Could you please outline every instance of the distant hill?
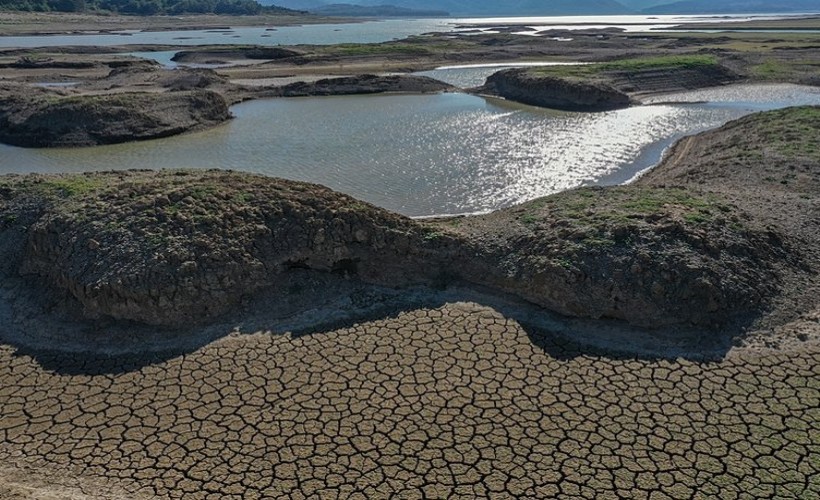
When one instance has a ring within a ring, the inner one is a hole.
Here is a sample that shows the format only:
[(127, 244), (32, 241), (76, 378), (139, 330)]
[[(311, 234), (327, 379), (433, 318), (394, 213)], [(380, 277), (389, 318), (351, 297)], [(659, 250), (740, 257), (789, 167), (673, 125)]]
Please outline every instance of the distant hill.
[(382, 5), (370, 6), (346, 4), (330, 4), (324, 6), (311, 9), (307, 9), (312, 13), (328, 16), (350, 16), (395, 17), (444, 17), (449, 16), (449, 12), (441, 10), (425, 10), (400, 7), (389, 5)]
[(275, 6), (263, 6), (255, 0), (0, 0), (0, 11), (69, 12), (93, 12), (97, 11), (121, 13), (134, 15), (183, 14), (216, 14), (239, 15), (253, 15), (264, 13), (296, 14), (291, 10)]
[(406, 8), (387, 5), (368, 6), (347, 4), (331, 4), (313, 8), (309, 8), (308, 11), (319, 15), (330, 16), (340, 16), (355, 17), (359, 16), (378, 17), (444, 17), (449, 15), (448, 12), (440, 10), (423, 10)]
[(622, 4), (628, 8), (633, 10), (637, 12), (647, 8), (659, 5), (666, 4), (670, 3), (671, 0), (617, 0)]
[[(264, 5), (270, 5), (274, 4), (286, 8), (298, 10), (310, 10), (334, 3), (339, 3), (338, 1), (316, 0), (260, 0), (260, 3)], [(361, 4), (361, 2), (355, 2), (353, 3)]]
[[(615, 0), (510, 0), (506, 1), (490, 0), (353, 0), (346, 2), (358, 5), (371, 6), (386, 4), (406, 9), (446, 11), (453, 15), (470, 16), (480, 16), (484, 15), (505, 16), (542, 15), (625, 14), (633, 12)], [(264, 0), (281, 6), (296, 9), (316, 10), (320, 6), (339, 2), (326, 0)]]
[(820, 0), (686, 0), (647, 8), (642, 12), (656, 14), (689, 14), (712, 13), (745, 13), (768, 12), (820, 12)]

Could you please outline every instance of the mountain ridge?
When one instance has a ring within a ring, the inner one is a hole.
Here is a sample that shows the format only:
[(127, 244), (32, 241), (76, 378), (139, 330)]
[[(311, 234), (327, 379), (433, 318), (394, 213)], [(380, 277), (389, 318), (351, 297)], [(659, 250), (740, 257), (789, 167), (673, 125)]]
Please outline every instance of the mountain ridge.
[(502, 3), (487, 0), (330, 0), (262, 0), (266, 3), (270, 2), (282, 7), (304, 10), (315, 10), (331, 4), (345, 3), (371, 7), (385, 5), (406, 9), (447, 11), (452, 15), (546, 15), (597, 14), (626, 14), (634, 12), (615, 0), (555, 0), (551, 1), (537, 0), (514, 0)]
[(684, 0), (650, 7), (643, 10), (644, 13), (657, 14), (703, 14), (712, 13), (716, 14), (729, 13), (794, 12), (820, 12), (820, 0), (725, 0), (721, 1), (713, 0)]
[(408, 8), (407, 15), (413, 15), (413, 11), (431, 11), (446, 12), (454, 16), (540, 16), (563, 15), (654, 14), (710, 14), (739, 13), (792, 12), (820, 12), (820, 0), (609, 0), (512, 0), (502, 3), (489, 0), (271, 0), (260, 0), (264, 4), (273, 4), (287, 8), (323, 13), (332, 12), (340, 4), (365, 7), (376, 13), (378, 9), (393, 8), (396, 13)]

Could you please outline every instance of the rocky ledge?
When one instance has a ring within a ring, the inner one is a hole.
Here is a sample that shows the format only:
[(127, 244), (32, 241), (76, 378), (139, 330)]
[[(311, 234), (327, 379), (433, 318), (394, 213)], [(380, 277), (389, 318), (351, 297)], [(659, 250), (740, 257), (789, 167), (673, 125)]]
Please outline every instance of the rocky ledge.
[(218, 93), (206, 90), (153, 93), (137, 92), (74, 95), (56, 90), (34, 88), (26, 85), (7, 84), (0, 86), (0, 142), (23, 147), (59, 147), (109, 144), (166, 137), (219, 124), (231, 118), (226, 100)]
[[(780, 235), (757, 226), (742, 209), (713, 197), (670, 188), (607, 188), (575, 190), (488, 215), (435, 222), (421, 222), (407, 219), (320, 186), (232, 172), (211, 171), (101, 173), (54, 176), (6, 176), (0, 185), (0, 235), (7, 243), (3, 257), (8, 272), (39, 277), (50, 288), (79, 303), (87, 318), (110, 317), (158, 325), (177, 326), (213, 319), (263, 289), (274, 289), (293, 272), (308, 270), (339, 274), (367, 283), (394, 286), (472, 283), (517, 296), (562, 314), (582, 318), (614, 318), (649, 327), (683, 324), (721, 326), (760, 312), (778, 291), (778, 262), (788, 262), (790, 255)], [(283, 301), (289, 290), (280, 288)]]

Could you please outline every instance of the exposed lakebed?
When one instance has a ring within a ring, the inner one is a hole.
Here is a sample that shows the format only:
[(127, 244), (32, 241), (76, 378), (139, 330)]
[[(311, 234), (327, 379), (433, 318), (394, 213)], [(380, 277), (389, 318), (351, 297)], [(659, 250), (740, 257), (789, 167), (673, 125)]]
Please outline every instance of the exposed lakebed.
[(319, 183), (411, 217), (489, 211), (581, 185), (623, 183), (658, 162), (664, 149), (679, 137), (717, 126), (751, 112), (805, 104), (820, 104), (820, 89), (790, 85), (738, 86), (664, 96), (656, 100), (681, 102), (638, 107), (603, 113), (561, 113), (463, 94), (358, 96), (258, 100), (232, 107), (236, 119), (212, 130), (147, 142), (78, 149), (23, 149), (0, 145), (0, 173), (23, 172), (63, 172), (139, 168), (229, 168)]

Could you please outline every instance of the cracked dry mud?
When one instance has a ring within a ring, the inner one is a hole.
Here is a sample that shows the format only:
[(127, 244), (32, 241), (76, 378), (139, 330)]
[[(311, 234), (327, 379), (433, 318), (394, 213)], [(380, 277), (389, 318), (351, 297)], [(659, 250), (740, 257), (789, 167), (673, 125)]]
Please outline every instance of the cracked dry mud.
[(0, 347), (0, 464), (0, 498), (42, 498), (55, 489), (73, 498), (434, 498), (475, 496), (549, 498), (817, 498), (820, 493), (820, 347), (807, 345), (794, 352), (737, 351), (719, 363), (621, 358), (581, 351), (540, 331), (525, 328), (492, 309), (472, 303), (455, 303), (332, 331), (294, 337), (267, 333), (228, 337), (191, 353), (151, 365), (149, 357), (97, 358), (84, 354), (14, 352), (11, 347)]

